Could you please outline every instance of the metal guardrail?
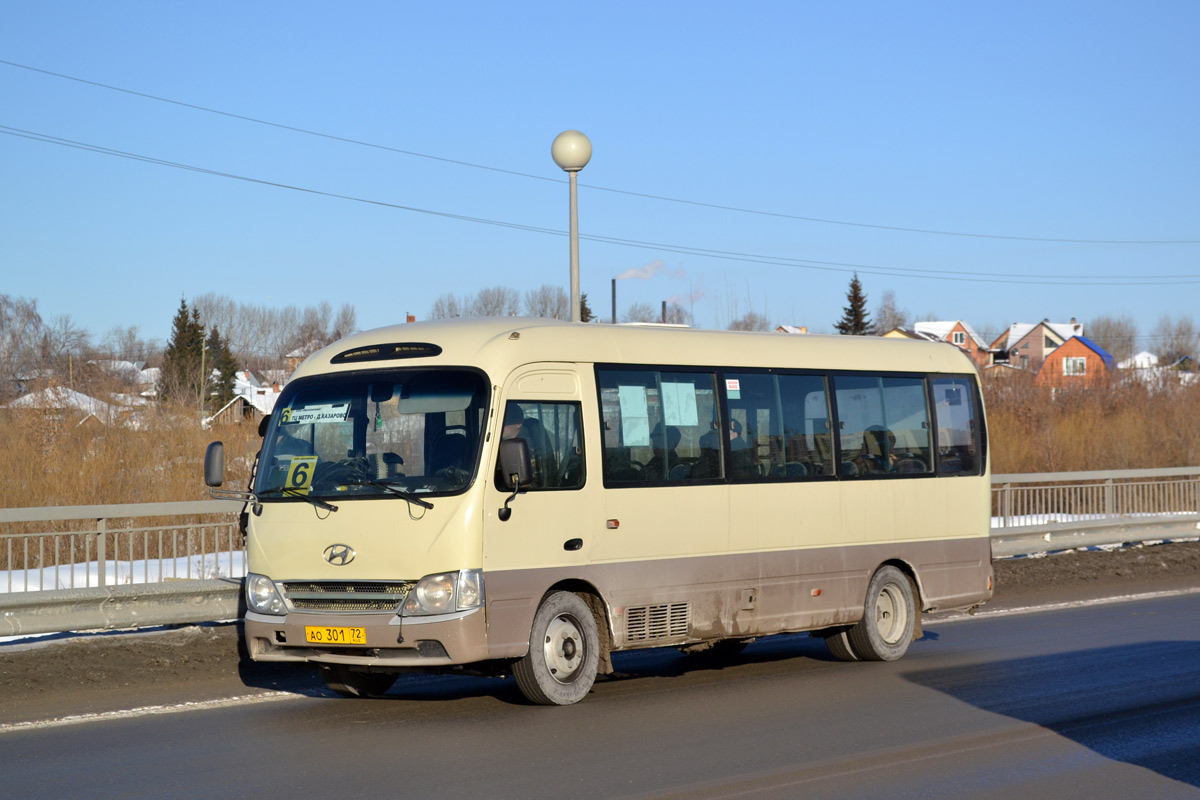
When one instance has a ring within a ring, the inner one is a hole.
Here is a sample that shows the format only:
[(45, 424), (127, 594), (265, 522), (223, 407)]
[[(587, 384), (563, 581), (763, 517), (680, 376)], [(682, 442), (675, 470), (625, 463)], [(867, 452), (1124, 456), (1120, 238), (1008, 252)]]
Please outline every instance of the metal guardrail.
[(993, 510), (992, 547), (995, 557), (1024, 555), (1089, 546), (1119, 545), (1125, 543), (1200, 537), (1200, 467), (1146, 470), (1101, 471), (1024, 474), (997, 474), (992, 476)]
[[(49, 523), (65, 529), (0, 533), (0, 584), (0, 636), (48, 633), (70, 630), (99, 630), (235, 619), (244, 612), (240, 581), (244, 574), (244, 552), (234, 516), (243, 506), (236, 500), (0, 510), (0, 527)], [(1200, 467), (1174, 469), (993, 475), (992, 550), (997, 558), (1092, 546), (1116, 545), (1133, 542), (1200, 538)], [(144, 525), (132, 521), (188, 517), (186, 522)], [(44, 586), (45, 575), (56, 576), (49, 590)], [(22, 576), (20, 589), (14, 587), (14, 573)], [(33, 575), (38, 577), (37, 589), (30, 589)], [(199, 521), (212, 516), (226, 517), (215, 521)]]
[[(206, 501), (0, 509), (0, 593), (116, 586), (127, 584), (244, 576), (244, 547), (233, 517), (243, 505), (235, 501), (211, 500)], [(7, 530), (15, 526), (34, 529), (15, 532)], [(52, 523), (49, 530), (40, 530), (40, 523)], [(159, 520), (154, 524), (139, 524), (145, 520)]]

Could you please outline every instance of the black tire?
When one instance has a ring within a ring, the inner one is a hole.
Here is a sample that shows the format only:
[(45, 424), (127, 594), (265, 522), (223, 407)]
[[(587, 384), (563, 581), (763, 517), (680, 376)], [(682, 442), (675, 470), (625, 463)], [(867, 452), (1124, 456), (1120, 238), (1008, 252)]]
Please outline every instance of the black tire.
[(851, 648), (863, 661), (893, 661), (903, 656), (911, 643), (916, 617), (916, 610), (912, 587), (907, 576), (894, 566), (884, 566), (875, 573), (868, 586), (862, 620), (849, 629), (848, 637)]
[(582, 700), (589, 692), (597, 674), (599, 651), (599, 637), (596, 622), (587, 604), (578, 595), (559, 590), (546, 596), (535, 614), (528, 653), (514, 665), (514, 673), (519, 690), (530, 702), (542, 705), (569, 705)]
[(379, 696), (385, 694), (395, 682), (398, 676), (396, 673), (366, 672), (354, 671), (343, 665), (331, 665), (319, 664), (318, 669), (320, 676), (330, 690), (342, 696), (362, 698)]
[(848, 628), (844, 628), (824, 637), (824, 641), (830, 653), (837, 659), (841, 661), (852, 662), (863, 660), (854, 649), (850, 641)]

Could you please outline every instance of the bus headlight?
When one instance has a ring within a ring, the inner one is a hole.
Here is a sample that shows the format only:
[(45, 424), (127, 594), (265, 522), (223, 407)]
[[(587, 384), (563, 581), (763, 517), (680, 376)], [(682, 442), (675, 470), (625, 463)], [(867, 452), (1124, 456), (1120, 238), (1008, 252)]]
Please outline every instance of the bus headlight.
[(248, 608), (252, 611), (259, 613), (275, 615), (286, 615), (286, 606), (273, 581), (265, 575), (250, 573), (246, 579), (245, 588)]
[(445, 573), (427, 576), (421, 579), (409, 594), (403, 605), (403, 613), (409, 616), (442, 614), (473, 609), (483, 605), (483, 582), (481, 570), (461, 570), (457, 573)]

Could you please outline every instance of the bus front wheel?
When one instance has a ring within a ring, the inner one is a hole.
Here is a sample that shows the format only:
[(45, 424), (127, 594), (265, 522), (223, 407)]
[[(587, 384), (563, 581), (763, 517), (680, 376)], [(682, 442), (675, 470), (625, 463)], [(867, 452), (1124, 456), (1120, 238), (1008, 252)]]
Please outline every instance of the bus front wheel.
[(596, 622), (587, 604), (576, 594), (559, 590), (546, 596), (535, 614), (528, 653), (514, 665), (513, 671), (519, 689), (528, 700), (539, 705), (569, 705), (582, 700), (590, 690), (597, 673), (599, 650), (599, 637)]
[(868, 586), (862, 620), (848, 630), (847, 635), (852, 651), (863, 660), (874, 661), (890, 661), (898, 659), (905, 654), (912, 640), (917, 613), (912, 586), (907, 576), (894, 566), (887, 565), (881, 568), (874, 574)]

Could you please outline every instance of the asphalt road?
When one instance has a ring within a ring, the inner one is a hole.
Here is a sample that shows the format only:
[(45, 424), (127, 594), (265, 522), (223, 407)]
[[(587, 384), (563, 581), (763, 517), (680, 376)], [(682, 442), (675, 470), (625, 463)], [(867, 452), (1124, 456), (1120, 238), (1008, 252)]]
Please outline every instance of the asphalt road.
[(89, 721), (0, 728), (1, 796), (17, 798), (325, 797), (362, 798), (442, 796), (548, 798), (680, 797), (697, 798), (1012, 798), (1075, 797), (1200, 798), (1200, 593), (1121, 603), (948, 621), (927, 618), (926, 637), (895, 663), (842, 663), (831, 660), (819, 640), (790, 635), (757, 642), (731, 662), (705, 662), (670, 651), (616, 654), (617, 676), (601, 680), (582, 704), (563, 708), (530, 707), (509, 681), (448, 677), (403, 679), (384, 699), (336, 699), (317, 687), (258, 695), (254, 700), (95, 717)]

